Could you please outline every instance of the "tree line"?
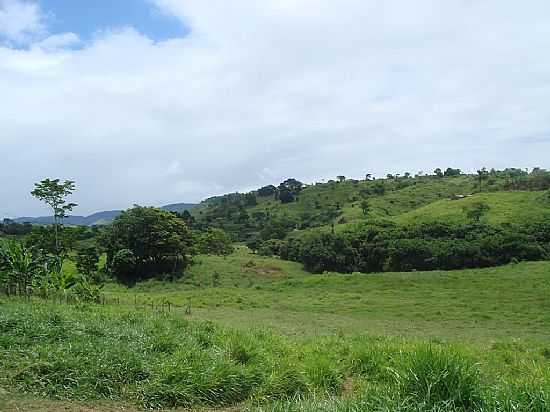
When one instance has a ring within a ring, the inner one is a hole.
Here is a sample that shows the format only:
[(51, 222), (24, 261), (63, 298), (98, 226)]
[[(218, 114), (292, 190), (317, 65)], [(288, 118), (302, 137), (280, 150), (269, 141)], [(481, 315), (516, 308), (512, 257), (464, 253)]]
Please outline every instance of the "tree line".
[(408, 271), (421, 270), (446, 270), (495, 266), (525, 260), (546, 260), (550, 258), (550, 222), (543, 221), (524, 224), (492, 226), (478, 221), (471, 221), (466, 223), (452, 223), (438, 222), (399, 226), (391, 223), (377, 224), (363, 224), (340, 233), (324, 232), (292, 237), (282, 240), (269, 240), (259, 246), (258, 253), (262, 255), (275, 255), (285, 259), (301, 262), (306, 270), (316, 273), (330, 271), (347, 273), (358, 272)]

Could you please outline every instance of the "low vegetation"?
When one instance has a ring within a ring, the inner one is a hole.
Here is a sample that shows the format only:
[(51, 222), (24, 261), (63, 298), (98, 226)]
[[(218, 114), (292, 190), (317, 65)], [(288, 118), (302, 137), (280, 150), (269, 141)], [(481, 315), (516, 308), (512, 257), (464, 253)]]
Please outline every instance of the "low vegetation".
[(3, 302), (0, 314), (0, 365), (5, 373), (0, 379), (0, 384), (4, 389), (36, 396), (72, 400), (119, 400), (151, 408), (236, 405), (253, 410), (398, 410), (483, 411), (547, 410), (549, 396), (550, 374), (544, 348), (530, 348), (518, 341), (511, 345), (495, 343), (483, 350), (471, 346), (363, 336), (336, 336), (295, 341), (264, 330), (236, 331), (201, 322), (190, 322), (180, 317), (98, 307), (37, 305)]

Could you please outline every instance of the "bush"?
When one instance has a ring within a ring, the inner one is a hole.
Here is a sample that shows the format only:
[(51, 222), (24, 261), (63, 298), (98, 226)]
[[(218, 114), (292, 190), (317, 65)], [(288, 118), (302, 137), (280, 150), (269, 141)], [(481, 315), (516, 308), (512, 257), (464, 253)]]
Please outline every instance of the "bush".
[(232, 245), (232, 239), (227, 233), (220, 229), (210, 228), (205, 232), (201, 234), (198, 241), (198, 245), (200, 253), (207, 254), (226, 256), (233, 253), (234, 249)]

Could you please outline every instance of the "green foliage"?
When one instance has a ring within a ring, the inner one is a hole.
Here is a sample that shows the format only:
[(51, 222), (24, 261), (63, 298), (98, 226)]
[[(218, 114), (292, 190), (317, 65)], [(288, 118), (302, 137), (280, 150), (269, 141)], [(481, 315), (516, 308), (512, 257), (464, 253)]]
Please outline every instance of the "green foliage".
[(35, 188), (31, 193), (33, 196), (43, 202), (51, 208), (54, 218), (55, 240), (56, 251), (59, 255), (58, 228), (61, 219), (65, 217), (67, 212), (71, 211), (78, 204), (74, 203), (67, 203), (66, 198), (72, 194), (75, 189), (74, 181), (69, 180), (62, 182), (58, 179), (46, 179), (38, 183), (35, 183)]
[(368, 200), (364, 199), (361, 202), (360, 206), (363, 213), (365, 217), (367, 217), (369, 213), (370, 208), (370, 204)]
[(118, 249), (112, 258), (111, 265), (111, 270), (115, 275), (121, 279), (126, 279), (131, 278), (135, 271), (136, 271), (137, 265), (136, 257), (133, 252), (129, 249)]
[(521, 260), (545, 260), (549, 255), (547, 226), (540, 222), (534, 222), (529, 225), (508, 225), (496, 226), (482, 225), (476, 221), (471, 224), (439, 223), (434, 222), (405, 226), (368, 224), (339, 233), (320, 232), (290, 238), (275, 245), (269, 242), (261, 250), (271, 251), (276, 247), (278, 256), (303, 263), (306, 270), (316, 273), (325, 271), (350, 272), (367, 272), (454, 269), (493, 266)]
[(55, 255), (47, 255), (28, 248), (20, 242), (14, 241), (0, 242), (0, 285), (8, 295), (30, 296), (35, 295), (45, 298), (55, 298), (66, 299), (71, 296), (81, 301), (90, 302), (99, 302), (101, 296), (100, 291), (103, 285), (91, 284), (87, 276), (63, 270), (63, 259)]
[(449, 167), (449, 168), (446, 169), (443, 175), (446, 177), (452, 177), (461, 175), (462, 173), (460, 169), (454, 169)]
[(119, 215), (107, 230), (102, 239), (102, 244), (107, 254), (107, 267), (122, 282), (132, 282), (162, 274), (179, 275), (190, 265), (192, 256), (195, 252), (195, 240), (191, 232), (183, 221), (173, 214), (158, 208), (136, 206)]
[(10, 219), (5, 218), (0, 224), (0, 237), (7, 236), (12, 236), (19, 237), (27, 235), (32, 231), (32, 225), (29, 223), (17, 223)]
[(485, 202), (476, 202), (464, 207), (464, 211), (467, 218), (471, 221), (476, 223), (480, 222), (483, 217), (489, 212), (490, 208)]
[(27, 248), (20, 242), (12, 240), (0, 241), (0, 282), (4, 287), (13, 288), (21, 294), (27, 294), (29, 289), (32, 285), (34, 279), (40, 274), (40, 262), (33, 254), (31, 250)]
[(79, 250), (76, 256), (76, 267), (79, 272), (84, 275), (89, 279), (95, 278), (98, 271), (99, 256), (100, 258), (99, 252), (96, 247), (92, 246), (88, 246)]
[(233, 253), (234, 249), (232, 245), (232, 239), (227, 233), (220, 229), (214, 228), (210, 228), (200, 234), (198, 238), (198, 248), (200, 253), (205, 254), (210, 254), (226, 256)]

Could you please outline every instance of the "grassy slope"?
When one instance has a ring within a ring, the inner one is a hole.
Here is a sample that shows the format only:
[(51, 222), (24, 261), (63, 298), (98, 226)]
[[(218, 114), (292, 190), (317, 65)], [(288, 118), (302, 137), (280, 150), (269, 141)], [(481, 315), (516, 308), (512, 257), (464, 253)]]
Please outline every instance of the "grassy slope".
[[(279, 215), (298, 216), (303, 213), (320, 211), (339, 204), (342, 211), (342, 217), (349, 222), (364, 220), (360, 207), (361, 197), (360, 192), (376, 183), (372, 181), (360, 181), (356, 183), (349, 181), (340, 183), (327, 183), (307, 186), (300, 194), (297, 201), (286, 204), (282, 204), (272, 197), (263, 198), (258, 197), (258, 205), (247, 209), (250, 214), (256, 211), (268, 211), (273, 216)], [(419, 207), (449, 196), (460, 194), (464, 195), (472, 193), (476, 190), (476, 180), (473, 176), (464, 175), (459, 177), (447, 178), (428, 177), (411, 179), (412, 185), (402, 189), (397, 189), (398, 181), (382, 179), (387, 188), (387, 192), (381, 196), (369, 196), (372, 206), (373, 215), (379, 217), (393, 216)], [(191, 212), (197, 216), (208, 207), (208, 202), (203, 202)]]
[(542, 216), (550, 216), (550, 205), (545, 201), (542, 192), (529, 192), (520, 191), (516, 192), (507, 192), (479, 193), (467, 198), (456, 200), (443, 199), (394, 217), (394, 220), (398, 223), (404, 224), (422, 221), (433, 221), (437, 220), (450, 221), (460, 221), (465, 219), (463, 208), (475, 202), (484, 202), (489, 205), (490, 210), (487, 216), (489, 223), (493, 224), (519, 222), (536, 219)]
[[(269, 326), (288, 334), (301, 335), (329, 334), (337, 332), (450, 338), (460, 340), (478, 340), (511, 337), (521, 337), (544, 340), (550, 337), (550, 262), (524, 263), (495, 268), (442, 272), (423, 272), (343, 275), (339, 274), (311, 275), (304, 272), (299, 264), (253, 255), (244, 247), (229, 257), (202, 256), (186, 280), (171, 284), (156, 281), (143, 283), (132, 289), (111, 285), (107, 287), (108, 296), (120, 298), (125, 304), (143, 303), (165, 299), (180, 306), (174, 310), (182, 311), (187, 304), (191, 304), (193, 318), (216, 320), (224, 324), (244, 329), (254, 326)], [(215, 271), (220, 273), (220, 287), (212, 287), (212, 275)]]

